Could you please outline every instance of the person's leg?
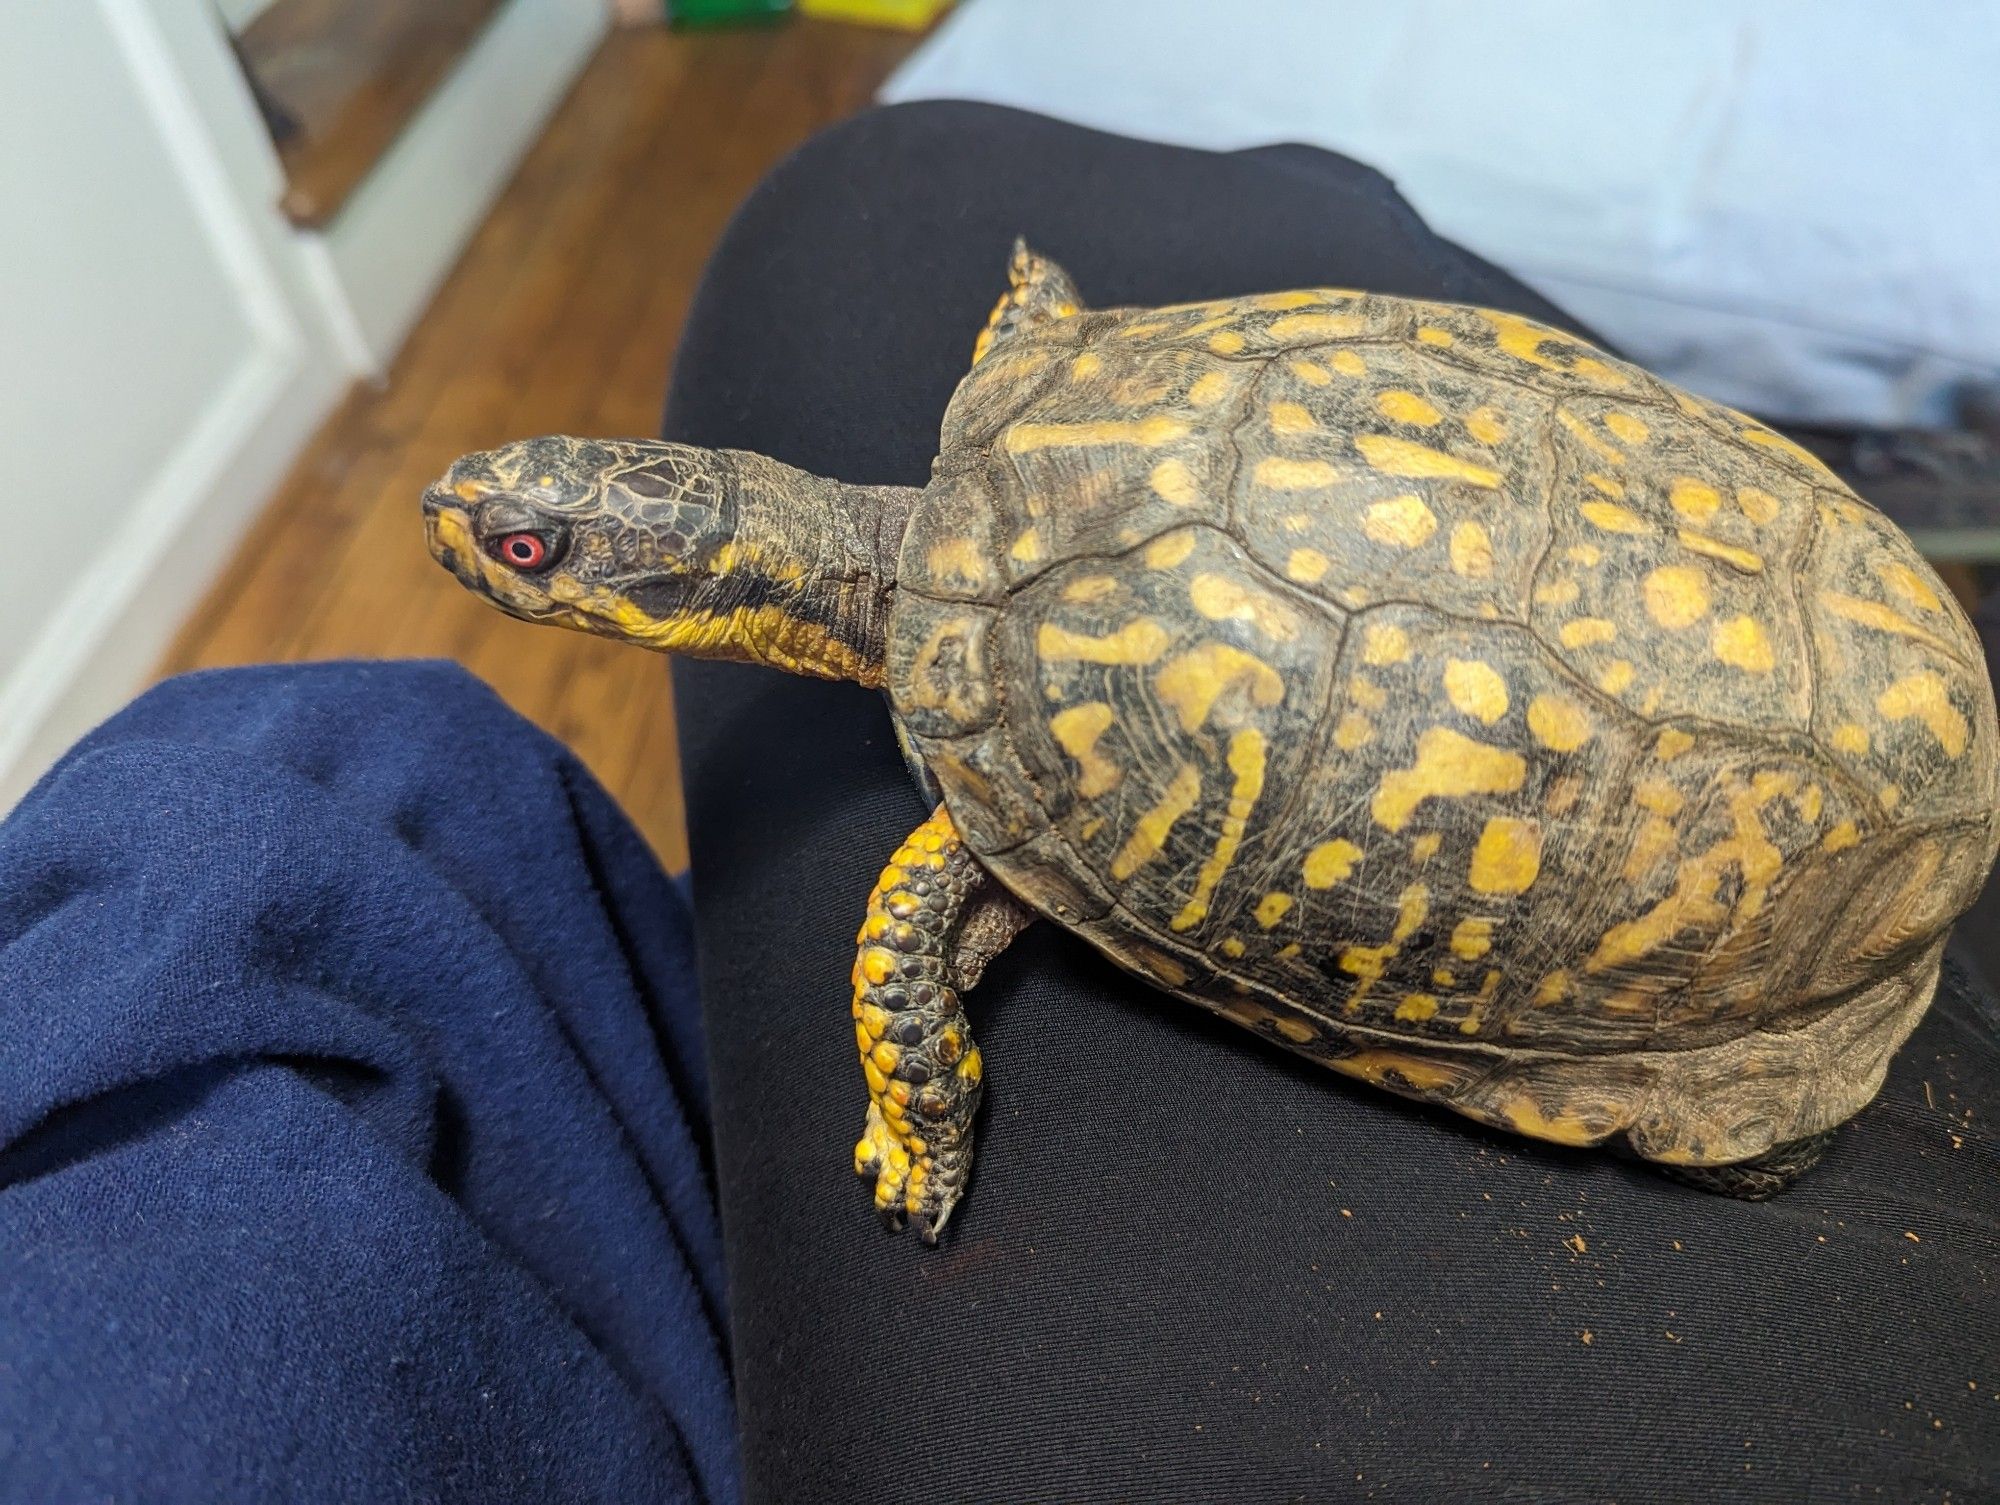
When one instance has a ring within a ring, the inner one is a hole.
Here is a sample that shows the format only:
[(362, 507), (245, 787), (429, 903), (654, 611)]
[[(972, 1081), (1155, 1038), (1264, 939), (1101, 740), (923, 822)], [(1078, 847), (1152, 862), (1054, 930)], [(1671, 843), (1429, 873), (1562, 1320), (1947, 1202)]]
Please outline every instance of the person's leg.
[(224, 671), (168, 682), (85, 739), (0, 828), (0, 1491), (10, 1499), (731, 1499), (736, 1491), (717, 1226), (710, 1198), (705, 1079), (683, 908), (657, 863), (580, 764), (461, 672), (439, 664), (374, 664)]
[[(1633, 1164), (1502, 1136), (1349, 1083), (1135, 983), (1049, 923), (1018, 939), (965, 999), (988, 1087), (971, 1187), (937, 1250), (883, 1232), (848, 1166), (855, 1116), (866, 1102), (847, 1007), (854, 931), (878, 869), (927, 809), (903, 769), (879, 696), (741, 667), (686, 664), (677, 669), (749, 1493), (759, 1500), (1688, 1498), (1978, 1495), (2000, 1454), (1990, 1334), (2000, 1329), (1995, 1200), (2000, 1064), (1987, 1002), (1949, 990), (1898, 1059), (1885, 1093), (1795, 1190), (1762, 1205), (1714, 1199)], [(1171, 302), (1321, 283), (1553, 312), (1519, 285), (1428, 233), (1377, 174), (1303, 149), (1221, 156), (1140, 144), (984, 106), (921, 105), (874, 112), (818, 138), (765, 182), (725, 237), (688, 326), (665, 427), (670, 439), (750, 448), (851, 481), (923, 483), (944, 405), (1000, 292), (1016, 235), (1066, 267), (1088, 305)]]

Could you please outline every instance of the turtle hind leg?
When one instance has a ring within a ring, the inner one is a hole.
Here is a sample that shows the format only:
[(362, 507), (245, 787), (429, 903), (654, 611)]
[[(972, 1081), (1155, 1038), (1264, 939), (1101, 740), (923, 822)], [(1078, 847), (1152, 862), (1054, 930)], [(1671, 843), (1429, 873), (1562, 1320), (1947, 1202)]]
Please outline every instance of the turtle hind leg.
[(983, 1064), (961, 1004), (954, 965), (962, 929), (989, 881), (942, 806), (895, 851), (871, 894), (859, 936), (852, 1012), (870, 1099), (866, 1125), (853, 1157), (856, 1173), (874, 1180), (875, 1206), (892, 1229), (910, 1225), (928, 1242), (934, 1242), (967, 1186), (972, 1159), (972, 1122), (982, 1094)]
[(1016, 330), (1056, 319), (1072, 317), (1082, 309), (1082, 300), (1072, 279), (1057, 263), (1030, 250), (1024, 239), (1017, 238), (1009, 264), (1010, 288), (995, 305), (975, 345), (972, 363), (977, 364), (994, 346)]
[(1761, 1156), (1733, 1164), (1701, 1167), (1695, 1166), (1661, 1165), (1661, 1169), (1674, 1178), (1707, 1191), (1749, 1201), (1764, 1201), (1787, 1189), (1801, 1175), (1819, 1163), (1833, 1142), (1835, 1130), (1829, 1130), (1778, 1144)]

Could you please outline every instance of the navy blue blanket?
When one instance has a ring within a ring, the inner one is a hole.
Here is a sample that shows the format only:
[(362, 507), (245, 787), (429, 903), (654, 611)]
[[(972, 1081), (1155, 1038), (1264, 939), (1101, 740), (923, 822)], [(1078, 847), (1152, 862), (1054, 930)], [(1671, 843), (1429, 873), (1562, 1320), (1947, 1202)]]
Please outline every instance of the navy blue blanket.
[(581, 765), (462, 673), (440, 665), (382, 664), (232, 671), (191, 676), (159, 687), (75, 748), (0, 830), (0, 1499), (728, 1500), (738, 1494), (698, 1010), (679, 894)]

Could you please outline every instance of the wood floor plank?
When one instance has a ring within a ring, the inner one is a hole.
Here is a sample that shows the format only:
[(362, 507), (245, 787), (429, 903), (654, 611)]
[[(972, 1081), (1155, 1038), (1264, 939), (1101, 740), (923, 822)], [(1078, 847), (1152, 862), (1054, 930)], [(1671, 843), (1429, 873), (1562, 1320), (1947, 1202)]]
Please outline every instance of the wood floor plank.
[(520, 711), (572, 746), (625, 807), (671, 870), (686, 868), (686, 846), (668, 677), (659, 658), (605, 641), (514, 622), (471, 598), (428, 559), (416, 510), (420, 491), (459, 454), (540, 432), (650, 434), (656, 425), (671, 356), (705, 257), (737, 203), (768, 167), (814, 130), (860, 107), (914, 43), (905, 35), (803, 21), (776, 30), (681, 34), (652, 29), (618, 31), (606, 40), (405, 346), (385, 390), (358, 390), (324, 426), (163, 661), (161, 674), (220, 664), (343, 657), (449, 657), (469, 667)]

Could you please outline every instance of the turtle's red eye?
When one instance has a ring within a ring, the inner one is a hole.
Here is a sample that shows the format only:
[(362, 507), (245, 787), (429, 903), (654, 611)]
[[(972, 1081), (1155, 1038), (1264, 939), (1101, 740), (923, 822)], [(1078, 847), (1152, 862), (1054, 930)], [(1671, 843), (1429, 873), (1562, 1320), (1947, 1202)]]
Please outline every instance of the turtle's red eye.
[(549, 559), (549, 545), (541, 535), (531, 532), (519, 532), (502, 536), (493, 547), (500, 560), (518, 569), (531, 571), (542, 567)]

